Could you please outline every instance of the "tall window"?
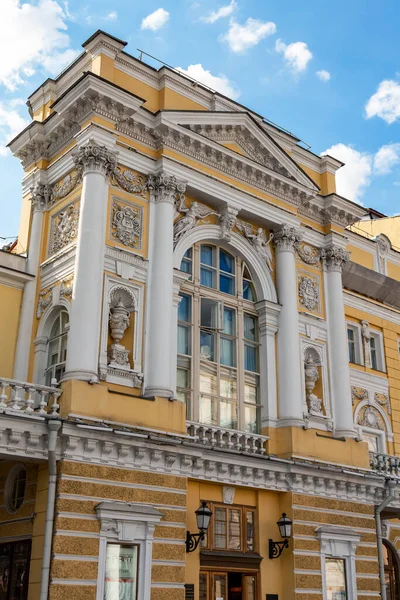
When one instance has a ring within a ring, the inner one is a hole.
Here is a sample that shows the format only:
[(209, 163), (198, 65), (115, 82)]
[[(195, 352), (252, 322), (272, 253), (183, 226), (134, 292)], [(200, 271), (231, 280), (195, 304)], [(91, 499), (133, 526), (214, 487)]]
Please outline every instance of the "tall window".
[(179, 398), (186, 402), (188, 419), (207, 424), (258, 433), (260, 420), (259, 377), (259, 338), (257, 312), (255, 308), (256, 294), (249, 269), (240, 258), (229, 253), (225, 249), (209, 244), (197, 244), (186, 252), (181, 264), (181, 269), (192, 276), (182, 287), (181, 300), (178, 311), (178, 352), (177, 393)]
[(60, 380), (65, 371), (66, 356), (67, 348), (67, 338), (69, 326), (69, 318), (68, 314), (64, 309), (56, 317), (52, 326), (48, 342), (48, 350), (47, 367), (45, 371), (45, 381), (46, 385), (51, 385), (51, 380), (54, 379)]
[(326, 584), (327, 596), (326, 600), (346, 600), (348, 599), (346, 578), (345, 559), (339, 558), (328, 557), (325, 559), (326, 571)]

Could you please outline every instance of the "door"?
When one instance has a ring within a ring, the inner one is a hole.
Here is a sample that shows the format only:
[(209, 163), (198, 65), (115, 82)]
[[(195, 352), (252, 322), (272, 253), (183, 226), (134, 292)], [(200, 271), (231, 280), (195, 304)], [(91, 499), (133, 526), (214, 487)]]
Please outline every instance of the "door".
[(200, 573), (199, 586), (199, 600), (258, 600), (257, 591), (257, 573), (249, 574), (237, 571), (219, 572), (204, 571)]
[(24, 540), (12, 543), (0, 544), (0, 600), (27, 600), (29, 573), (31, 542), (30, 540)]

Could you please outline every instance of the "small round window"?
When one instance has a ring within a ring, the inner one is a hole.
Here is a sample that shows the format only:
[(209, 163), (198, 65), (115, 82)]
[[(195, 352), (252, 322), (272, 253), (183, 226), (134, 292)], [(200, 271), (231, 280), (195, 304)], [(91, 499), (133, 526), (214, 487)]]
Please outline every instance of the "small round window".
[(8, 512), (13, 513), (17, 512), (24, 500), (27, 480), (27, 474), (25, 466), (22, 464), (16, 464), (11, 469), (7, 477), (5, 488), (5, 505)]

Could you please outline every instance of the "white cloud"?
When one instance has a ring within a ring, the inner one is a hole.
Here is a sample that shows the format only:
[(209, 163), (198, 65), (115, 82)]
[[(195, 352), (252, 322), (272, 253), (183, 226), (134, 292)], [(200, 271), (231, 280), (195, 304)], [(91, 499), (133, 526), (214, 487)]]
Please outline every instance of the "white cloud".
[(229, 4), (223, 6), (217, 10), (212, 12), (201, 19), (203, 21), (207, 23), (211, 23), (212, 24), (221, 18), (223, 18), (231, 15), (236, 8), (237, 4), (236, 0), (232, 0)]
[(43, 58), (42, 63), (45, 68), (51, 75), (56, 76), (67, 66), (79, 55), (79, 51), (71, 49), (66, 50), (61, 52), (56, 52)]
[(382, 146), (375, 155), (373, 164), (376, 174), (381, 175), (389, 174), (393, 169), (397, 165), (400, 163), (400, 143), (395, 143)]
[(157, 9), (157, 10), (150, 14), (142, 20), (141, 29), (149, 29), (153, 31), (157, 31), (165, 25), (169, 19), (169, 12), (162, 8)]
[(116, 20), (117, 20), (118, 16), (117, 12), (116, 11), (112, 11), (108, 13), (106, 17), (106, 20), (111, 20), (109, 21)]
[(231, 50), (236, 53), (241, 53), (246, 51), (247, 49), (256, 45), (263, 39), (268, 36), (275, 34), (277, 29), (275, 23), (271, 22), (265, 22), (252, 18), (248, 18), (244, 24), (242, 25), (231, 19), (228, 32), (219, 39), (228, 42)]
[(321, 155), (329, 155), (345, 163), (345, 165), (338, 170), (336, 174), (336, 181), (337, 193), (355, 202), (361, 203), (361, 199), (366, 187), (370, 186), (372, 171), (372, 156), (367, 153), (362, 153), (347, 145), (339, 143), (322, 152)]
[(200, 64), (193, 65), (189, 65), (187, 69), (183, 69), (182, 67), (178, 67), (177, 70), (213, 89), (233, 99), (237, 99), (240, 95), (240, 91), (236, 86), (236, 85), (229, 80), (226, 75), (220, 74), (217, 76), (213, 75), (210, 71), (206, 69)]
[(315, 71), (318, 78), (322, 81), (326, 82), (330, 80), (331, 79), (331, 75), (328, 71), (324, 70)]
[(21, 98), (16, 98), (7, 103), (3, 102), (0, 102), (0, 156), (5, 156), (9, 154), (9, 150), (6, 148), (6, 144), (24, 129), (29, 124), (30, 120), (21, 116), (19, 112), (14, 108), (18, 106), (24, 105), (25, 103)]
[(376, 92), (371, 97), (368, 101), (365, 108), (366, 118), (378, 116), (389, 124), (393, 123), (400, 118), (400, 84), (392, 80), (384, 80), (379, 85)]
[(313, 56), (306, 43), (302, 42), (295, 42), (288, 45), (278, 39), (275, 44), (275, 48), (278, 53), (282, 53), (287, 64), (293, 71), (300, 72), (305, 70), (309, 62), (313, 57)]
[[(37, 69), (51, 63), (54, 67), (54, 52), (56, 51), (61, 61), (66, 57), (71, 58), (70, 39), (67, 33), (67, 13), (56, 0), (35, 0), (34, 2), (21, 4), (21, 0), (1, 0), (0, 38), (0, 53), (2, 57), (0, 64), (0, 83), (12, 90), (22, 83), (25, 77), (31, 77)], [(65, 64), (61, 64), (57, 71), (61, 71)]]

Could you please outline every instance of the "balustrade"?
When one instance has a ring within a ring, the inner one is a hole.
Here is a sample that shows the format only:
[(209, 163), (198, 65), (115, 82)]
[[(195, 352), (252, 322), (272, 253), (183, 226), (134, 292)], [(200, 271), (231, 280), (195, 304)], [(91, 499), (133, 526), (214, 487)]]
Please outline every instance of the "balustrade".
[(0, 413), (5, 411), (23, 415), (36, 415), (46, 417), (59, 417), (59, 408), (58, 399), (62, 392), (62, 390), (55, 387), (46, 386), (29, 383), (6, 378), (0, 378)]
[(389, 476), (395, 476), (400, 477), (400, 457), (390, 455), (381, 453), (370, 453), (370, 461), (371, 469), (380, 473), (385, 474)]
[(187, 422), (187, 432), (193, 439), (192, 441), (201, 445), (214, 447), (226, 450), (231, 450), (253, 454), (261, 455), (265, 454), (264, 443), (270, 438), (258, 434), (227, 429), (216, 426), (203, 424), (192, 422)]

